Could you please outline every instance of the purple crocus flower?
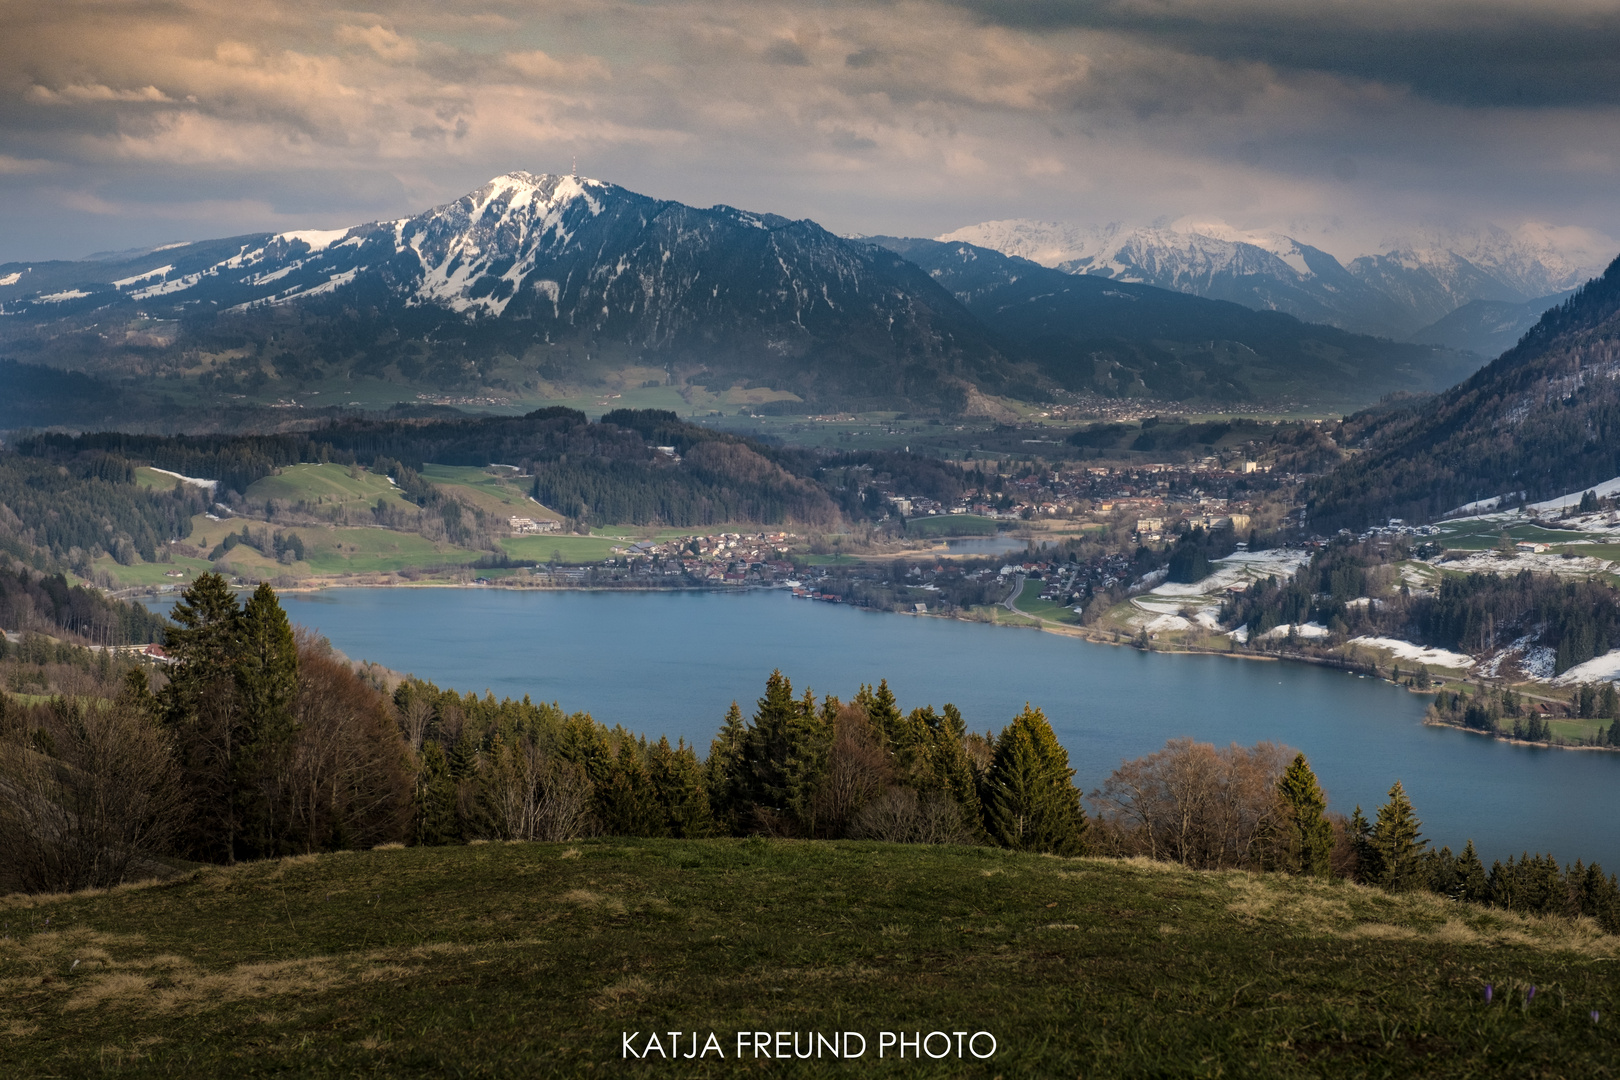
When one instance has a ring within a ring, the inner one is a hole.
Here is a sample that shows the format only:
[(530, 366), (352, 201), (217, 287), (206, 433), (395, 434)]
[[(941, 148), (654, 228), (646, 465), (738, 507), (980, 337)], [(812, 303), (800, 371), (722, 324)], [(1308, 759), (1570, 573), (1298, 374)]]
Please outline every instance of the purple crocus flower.
[(1526, 994), (1526, 1003), (1533, 1001), (1536, 991), (1536, 987), (1532, 985), (1528, 987)]
[(1598, 1010), (1592, 1010), (1590, 1014), (1592, 1023), (1597, 1024), (1600, 1018), (1600, 1014)]
[(1492, 984), (1484, 984), (1483, 995), (1484, 1003), (1489, 1004), (1492, 1002), (1493, 994), (1493, 989)]

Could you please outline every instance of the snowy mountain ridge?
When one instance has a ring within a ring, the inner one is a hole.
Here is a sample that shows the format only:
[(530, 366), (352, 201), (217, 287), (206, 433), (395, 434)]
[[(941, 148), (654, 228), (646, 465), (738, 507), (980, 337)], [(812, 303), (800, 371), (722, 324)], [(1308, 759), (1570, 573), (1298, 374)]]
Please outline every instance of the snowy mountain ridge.
[(986, 221), (937, 236), (938, 241), (973, 243), (1071, 273), (1092, 274), (1241, 303), (1260, 310), (1277, 310), (1347, 329), (1407, 339), (1475, 300), (1522, 304), (1571, 289), (1600, 271), (1612, 255), (1614, 242), (1584, 229), (1527, 223), (1510, 230), (1493, 225), (1462, 231), (1427, 230), (1385, 241), (1383, 253), (1357, 256), (1346, 264), (1320, 248), (1281, 233), (1238, 229), (1218, 220), (1184, 218), (1166, 225), (1136, 226), (1119, 223), (1091, 226), (1024, 219)]

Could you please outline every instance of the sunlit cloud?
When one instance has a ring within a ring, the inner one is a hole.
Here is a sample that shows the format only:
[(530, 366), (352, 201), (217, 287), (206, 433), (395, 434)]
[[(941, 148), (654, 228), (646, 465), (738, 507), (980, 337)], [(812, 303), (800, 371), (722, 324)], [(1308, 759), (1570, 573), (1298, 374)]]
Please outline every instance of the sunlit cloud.
[[(1462, 1), (1132, 0), (790, 4), (686, 0), (432, 3), (400, 0), (353, 10), (294, 0), (248, 5), (207, 0), (113, 7), (79, 0), (13, 0), (0, 64), (0, 259), (142, 243), (194, 205), (198, 219), (238, 232), (301, 220), (323, 227), (408, 212), (454, 197), (506, 169), (580, 169), (638, 190), (704, 205), (720, 202), (816, 219), (839, 231), (930, 234), (991, 217), (1151, 221), (1200, 215), (1254, 228), (1304, 223), (1352, 248), (1419, 220), (1533, 222), (1620, 233), (1613, 195), (1620, 161), (1608, 148), (1620, 114), (1620, 19), (1611, 3)], [(90, 194), (112, 208), (84, 221)]]

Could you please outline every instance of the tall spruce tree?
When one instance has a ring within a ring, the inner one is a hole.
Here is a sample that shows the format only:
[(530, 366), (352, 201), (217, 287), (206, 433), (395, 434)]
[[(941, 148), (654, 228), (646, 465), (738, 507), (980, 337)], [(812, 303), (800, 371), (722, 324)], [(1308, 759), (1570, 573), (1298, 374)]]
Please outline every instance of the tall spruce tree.
[(294, 633), (272, 587), (261, 583), (242, 611), (239, 621), (239, 649), (234, 667), (238, 747), (232, 767), (242, 828), (239, 846), (249, 855), (274, 855), (277, 841), (276, 801), (271, 787), (283, 772), (296, 732), (294, 709), (298, 685), (298, 655)]
[(237, 784), (243, 732), (239, 728), (235, 671), (241, 647), (241, 612), (236, 599), (222, 576), (205, 572), (185, 590), (169, 615), (173, 625), (166, 634), (165, 650), (170, 657), (169, 681), (159, 696), (160, 713), (175, 732), (191, 809), (187, 840), (194, 856), (234, 863), (241, 829)]
[(1374, 884), (1396, 891), (1403, 891), (1418, 887), (1422, 882), (1422, 854), (1428, 842), (1421, 838), (1419, 821), (1401, 783), (1397, 780), (1390, 790), (1387, 803), (1380, 809), (1369, 838), (1374, 864), (1369, 880)]
[(1018, 850), (1074, 855), (1083, 853), (1087, 823), (1066, 751), (1058, 741), (1042, 711), (1027, 706), (997, 737), (994, 759), (986, 778), (984, 802), (986, 832), (1000, 845)]
[(706, 783), (712, 815), (719, 829), (728, 835), (740, 832), (742, 808), (746, 798), (745, 757), (747, 730), (738, 702), (733, 701), (725, 716), (721, 729), (712, 742), (705, 765)]
[(791, 682), (777, 670), (767, 680), (765, 696), (758, 700), (756, 712), (744, 743), (747, 784), (754, 820), (743, 825), (775, 831), (790, 830), (804, 835), (814, 831), (813, 797), (825, 771), (831, 730), (822, 720), (810, 693), (801, 701), (794, 698)]
[(1306, 875), (1324, 877), (1330, 875), (1333, 844), (1332, 826), (1325, 817), (1326, 799), (1304, 755), (1300, 752), (1285, 771), (1279, 782), (1279, 794), (1287, 810), (1288, 820), (1288, 854), (1286, 860), (1289, 870)]
[(1461, 901), (1473, 903), (1485, 903), (1488, 898), (1488, 886), (1486, 870), (1478, 856), (1471, 839), (1469, 839), (1462, 854), (1457, 857), (1453, 898)]

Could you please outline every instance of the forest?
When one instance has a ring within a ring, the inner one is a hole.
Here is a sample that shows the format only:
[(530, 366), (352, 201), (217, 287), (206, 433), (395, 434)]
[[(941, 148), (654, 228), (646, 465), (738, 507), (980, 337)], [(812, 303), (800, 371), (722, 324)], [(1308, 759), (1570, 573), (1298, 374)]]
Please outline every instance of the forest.
[(1309, 564), (1285, 583), (1269, 577), (1227, 601), (1221, 614), (1224, 625), (1247, 625), (1252, 639), (1276, 627), (1315, 621), (1340, 636), (1381, 635), (1481, 656), (1518, 641), (1555, 650), (1554, 675), (1605, 653), (1620, 643), (1620, 597), (1613, 588), (1598, 580), (1575, 580), (1526, 570), (1506, 575), (1490, 573), (1444, 574), (1431, 595), (1418, 595), (1400, 581), (1395, 564), (1411, 554), (1402, 544), (1362, 543), (1343, 538), (1318, 550)]
[[(194, 486), (153, 494), (134, 485), (134, 468), (142, 464), (221, 483), (217, 498), (233, 506), (254, 482), (301, 461), (362, 465), (394, 479), (405, 498), (445, 522), (446, 537), (456, 544), (476, 541), (479, 525), (461, 519), (465, 508), (420, 475), (425, 464), (468, 465), (510, 464), (526, 475), (531, 495), (582, 527), (617, 524), (693, 527), (729, 522), (831, 526), (845, 520), (878, 520), (890, 513), (879, 491), (897, 489), (942, 500), (957, 498), (964, 486), (963, 473), (936, 459), (899, 452), (816, 453), (778, 447), (682, 421), (672, 411), (618, 410), (593, 423), (577, 410), (553, 407), (519, 417), (343, 419), (300, 434), (163, 436), (107, 432), (74, 436), (52, 433), (25, 436), (0, 455), (0, 501), (13, 512), (0, 519), (0, 546), (26, 561), (42, 550), (52, 569), (72, 568), (86, 577), (91, 560), (103, 551), (123, 561), (152, 560), (163, 543), (188, 536), (190, 516), (209, 508), (210, 499)], [(378, 524), (396, 525), (384, 507), (378, 510)]]
[(1354, 418), (1347, 426), (1360, 452), (1307, 488), (1311, 527), (1324, 534), (1341, 528), (1361, 529), (1392, 517), (1428, 522), (1472, 501), (1505, 496), (1503, 505), (1541, 500), (1584, 488), (1620, 474), (1620, 383), (1605, 374), (1613, 368), (1616, 316), (1620, 314), (1620, 263), (1618, 259), (1604, 274), (1547, 314), (1517, 345), (1475, 375), (1437, 397)]
[(0, 694), (0, 831), (13, 840), (0, 855), (0, 877), (25, 890), (65, 891), (162, 873), (166, 858), (216, 863), (390, 844), (436, 845), (591, 836), (860, 838), (901, 843), (977, 844), (1058, 855), (1144, 856), (1202, 869), (1235, 868), (1345, 878), (1397, 891), (1419, 889), (1523, 911), (1597, 917), (1610, 932), (1620, 931), (1620, 886), (1598, 868), (1533, 856), (1484, 869), (1470, 845), (1459, 855), (1427, 848), (1414, 809), (1397, 782), (1375, 819), (1331, 813), (1304, 755), (1274, 744), (1222, 749), (1184, 739), (1116, 768), (1085, 809), (1066, 751), (1040, 710), (1028, 705), (999, 731), (974, 732), (953, 705), (903, 708), (885, 684), (861, 686), (846, 700), (796, 687), (778, 670), (748, 714), (734, 701), (707, 751), (614, 729), (555, 705), (465, 694), (409, 678), (394, 685), (342, 659), (325, 641), (290, 625), (273, 590), (263, 585), (242, 605), (219, 577), (206, 574), (185, 591), (166, 636), (170, 665), (110, 664), (70, 645), (9, 660), (17, 685), (26, 658), (58, 692), (29, 699)]

